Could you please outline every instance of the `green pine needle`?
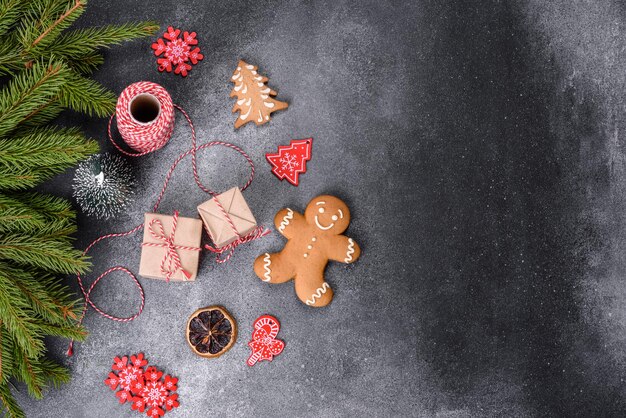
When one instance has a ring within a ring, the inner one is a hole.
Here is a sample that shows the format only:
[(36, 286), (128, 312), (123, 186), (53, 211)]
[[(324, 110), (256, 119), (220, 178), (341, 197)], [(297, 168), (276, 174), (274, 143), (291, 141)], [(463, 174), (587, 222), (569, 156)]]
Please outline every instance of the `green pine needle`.
[(14, 176), (20, 177), (34, 170), (38, 173), (47, 172), (50, 176), (74, 165), (89, 155), (98, 151), (99, 147), (97, 143), (86, 139), (77, 128), (67, 128), (45, 127), (22, 132), (17, 136), (10, 139), (0, 139), (0, 175), (5, 177), (0, 183), (4, 183), (3, 188), (22, 189), (25, 182), (21, 180), (12, 187), (7, 187), (6, 183)]
[(110, 25), (101, 27), (85, 28), (68, 31), (61, 35), (47, 53), (60, 56), (64, 58), (69, 57), (76, 57), (100, 48), (108, 48), (112, 45), (118, 45), (125, 41), (152, 35), (159, 29), (159, 25), (154, 22), (142, 22), (138, 23), (128, 23), (120, 25)]
[(32, 112), (48, 102), (50, 98), (57, 96), (71, 76), (68, 68), (61, 63), (50, 61), (46, 63), (35, 63), (31, 69), (20, 72), (0, 91), (0, 137), (4, 137), (9, 133)]
[(0, 0), (0, 32), (4, 34), (8, 33), (9, 28), (15, 24), (19, 20), (20, 16), (23, 11), (25, 4), (24, 0)]
[(82, 75), (89, 75), (91, 74), (104, 63), (104, 58), (100, 52), (96, 51), (92, 51), (85, 54), (77, 55), (73, 57), (66, 57), (65, 59), (68, 65), (78, 73)]
[(17, 264), (32, 268), (45, 269), (43, 270), (64, 274), (73, 274), (77, 272), (85, 272), (89, 266), (87, 258), (83, 256), (81, 251), (74, 249), (72, 245), (65, 239), (50, 239), (34, 236), (27, 236), (16, 234), (0, 236), (0, 259), (12, 261)]
[(114, 94), (95, 81), (84, 77), (72, 70), (69, 82), (63, 86), (59, 99), (62, 106), (93, 116), (105, 117), (111, 114), (115, 108), (117, 98)]
[(4, 383), (0, 385), (0, 398), (2, 402), (2, 405), (6, 414), (6, 418), (27, 418), (23, 412), (20, 408), (10, 390), (8, 383)]

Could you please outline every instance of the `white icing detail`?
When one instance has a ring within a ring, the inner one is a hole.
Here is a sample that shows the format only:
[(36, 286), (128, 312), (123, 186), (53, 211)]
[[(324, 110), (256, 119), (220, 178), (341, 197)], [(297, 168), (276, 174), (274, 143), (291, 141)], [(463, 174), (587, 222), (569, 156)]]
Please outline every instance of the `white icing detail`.
[[(244, 85), (243, 84), (241, 85), (235, 86), (234, 89), (237, 93), (240, 89), (241, 91), (241, 89)], [(242, 93), (246, 93), (244, 92), (246, 91), (242, 92)]]
[(348, 241), (349, 241), (348, 250), (344, 262), (347, 263), (351, 262), (353, 259), (352, 255), (355, 251), (354, 247), (354, 243), (353, 239), (349, 238)]
[(244, 84), (244, 87), (241, 93), (244, 94), (248, 93), (247, 92), (247, 84)]
[(235, 73), (232, 77), (231, 79), (234, 81), (235, 81), (240, 77), (240, 73)]
[(311, 299), (309, 300), (307, 299), (305, 303), (310, 306), (315, 304), (316, 299), (322, 298), (322, 294), (326, 293), (327, 289), (331, 287), (327, 284), (329, 283), (324, 282), (322, 286), (323, 287), (317, 288), (315, 293), (311, 295)]
[(264, 279), (261, 279), (265, 282), (269, 282), (271, 279), (271, 275), (270, 277), (271, 272), (270, 268), (271, 262), (269, 253), (265, 253), (264, 262), (264, 266), (263, 266), (265, 271), (264, 275)]
[(308, 253), (305, 253), (304, 256), (304, 258), (307, 258), (308, 257)]
[(241, 71), (241, 67), (239, 65), (237, 68), (237, 71)]
[(259, 111), (259, 117), (257, 121), (260, 122), (264, 121), (263, 120), (263, 116), (260, 110)]
[(261, 76), (257, 76), (253, 78), (258, 81), (262, 80), (262, 77)]
[(318, 210), (319, 213), (324, 213), (325, 211), (326, 210), (322, 207), (321, 206)]
[(254, 67), (253, 65), (247, 65), (246, 68), (251, 70), (255, 68)]
[(319, 201), (321, 202), (317, 202), (316, 205), (326, 204), (325, 203), (327, 202)]
[(310, 250), (314, 247), (312, 245), (308, 245), (307, 248), (309, 250)]
[(270, 102), (263, 102), (265, 106), (269, 108), (273, 108), (275, 105), (274, 103)]
[(239, 105), (242, 105), (244, 103), (245, 99), (246, 98), (243, 98), (237, 101), (238, 106)]
[(337, 221), (339, 219), (337, 215), (332, 215), (331, 219), (334, 221)]
[(323, 226), (319, 223), (318, 217), (316, 214), (315, 218), (315, 222), (318, 228), (322, 230), (327, 230), (333, 227), (334, 225), (334, 223), (329, 224), (331, 225), (325, 227)]
[(312, 241), (314, 242), (318, 239), (316, 237), (312, 237)]
[(262, 94), (260, 95), (263, 100), (265, 100), (269, 98), (269, 96), (267, 95)]
[(343, 220), (344, 215), (341, 209), (338, 209), (338, 211), (340, 215), (340, 216)]
[(251, 98), (248, 98), (248, 99), (245, 104), (246, 106), (250, 106), (251, 102)]
[(257, 72), (253, 70), (252, 72), (251, 70), (251, 74), (253, 75), (256, 75), (257, 73)]
[(260, 93), (265, 94), (266, 94), (270, 93), (271, 89), (269, 87), (265, 89), (260, 91)]
[(269, 120), (269, 116), (267, 114), (265, 117), (265, 120)]
[(283, 232), (286, 226), (289, 225), (291, 219), (293, 219), (293, 211), (289, 208), (287, 208), (287, 213), (283, 218), (279, 226), (278, 230), (281, 232)]
[(247, 112), (246, 113), (241, 115), (240, 118), (240, 119), (245, 120), (249, 115), (252, 109), (252, 107), (249, 107)]
[(260, 82), (256, 84), (259, 86), (257, 87), (263, 87), (264, 85), (264, 83)]

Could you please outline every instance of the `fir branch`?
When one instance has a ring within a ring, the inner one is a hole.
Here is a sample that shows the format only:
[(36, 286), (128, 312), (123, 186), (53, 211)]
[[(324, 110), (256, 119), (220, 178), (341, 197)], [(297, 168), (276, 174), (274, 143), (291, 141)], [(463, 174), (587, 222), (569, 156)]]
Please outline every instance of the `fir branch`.
[(97, 82), (82, 76), (71, 70), (70, 80), (63, 88), (59, 98), (62, 105), (80, 112), (101, 117), (109, 116), (114, 110), (116, 102), (116, 96)]
[(71, 376), (69, 372), (66, 368), (51, 360), (44, 358), (42, 358), (39, 363), (40, 363), (40, 367), (45, 377), (46, 381), (51, 383), (55, 388), (59, 388), (61, 384), (69, 383)]
[(99, 147), (97, 143), (86, 139), (77, 128), (68, 128), (45, 127), (22, 132), (19, 136), (8, 139), (0, 139), (0, 173), (21, 173), (44, 168), (53, 167), (55, 171), (71, 167), (89, 155), (98, 151)]
[(17, 22), (20, 16), (23, 11), (25, 3), (23, 0), (0, 0), (0, 33), (8, 33), (10, 28)]
[[(76, 326), (76, 321), (81, 311), (82, 307), (65, 286), (61, 284), (59, 279), (44, 273), (39, 273), (35, 270), (31, 272), (12, 266), (4, 262), (0, 262), (0, 269), (12, 283), (23, 295), (28, 302), (29, 306), (38, 317), (52, 325), (60, 325), (74, 328), (84, 335), (84, 329)], [(72, 332), (61, 336), (72, 339), (75, 334)]]
[(81, 251), (74, 249), (70, 243), (63, 239), (47, 239), (39, 237), (26, 236), (17, 234), (0, 236), (0, 259), (9, 260), (19, 265), (28, 266), (58, 273), (73, 274), (77, 272), (85, 272), (89, 266), (88, 258), (84, 256)]
[(4, 137), (9, 133), (32, 112), (49, 101), (49, 98), (56, 96), (61, 90), (70, 77), (69, 70), (62, 64), (51, 61), (47, 63), (35, 63), (31, 69), (20, 72), (0, 92), (0, 137)]
[(53, 336), (60, 337), (69, 338), (73, 339), (77, 341), (82, 341), (86, 338), (87, 334), (83, 329), (75, 326), (66, 326), (60, 325), (50, 324), (40, 321), (38, 321), (36, 326), (43, 334)]
[(76, 215), (72, 208), (71, 204), (66, 200), (57, 196), (42, 194), (34, 192), (28, 192), (30, 193), (14, 194), (13, 193), (12, 198), (17, 200), (37, 211), (42, 213), (50, 218), (75, 219)]
[[(42, 2), (43, 7), (37, 7), (31, 10), (29, 14), (31, 18), (26, 20), (18, 31), (20, 40), (24, 48), (25, 53), (34, 57), (39, 57), (43, 55), (47, 49), (58, 37), (64, 29), (67, 29), (85, 10), (86, 1), (82, 0), (77, 0), (71, 1), (68, 5), (67, 1), (49, 0)], [(63, 12), (59, 14), (59, 11), (63, 5)], [(32, 25), (32, 20), (36, 20), (36, 24)]]
[(4, 290), (0, 292), (0, 319), (3, 325), (15, 340), (15, 341), (27, 354), (35, 356), (41, 354), (45, 349), (42, 338), (39, 336), (38, 327), (26, 318), (29, 318), (28, 311), (29, 304), (12, 285), (12, 281), (9, 277), (11, 270), (0, 269), (0, 287)]
[(13, 347), (14, 343), (8, 332), (0, 319), (0, 384), (6, 383), (12, 375), (14, 367), (13, 352)]
[(18, 172), (19, 171), (0, 170), (0, 190), (26, 190), (38, 185), (44, 181), (63, 171), (67, 167), (59, 166), (52, 166), (38, 169), (28, 169)]
[(36, 399), (41, 399), (43, 396), (43, 390), (46, 380), (38, 363), (35, 358), (31, 358), (20, 346), (16, 344), (13, 351), (16, 367), (15, 378), (26, 384), (29, 394)]
[[(33, 208), (24, 202), (15, 197), (17, 195), (9, 196), (0, 193), (0, 233), (16, 233), (14, 232), (27, 233), (33, 235), (39, 234), (44, 230), (48, 235), (62, 231), (68, 231), (68, 233), (72, 233), (76, 230), (73, 217), (59, 217), (42, 210)], [(50, 201), (50, 204), (62, 206), (65, 209), (70, 210), (69, 203), (59, 198), (58, 201)], [(38, 199), (38, 195), (31, 194), (32, 199)]]
[(92, 52), (100, 48), (108, 48), (112, 45), (118, 45), (125, 41), (152, 35), (159, 29), (159, 25), (154, 22), (133, 22), (119, 25), (110, 25), (101, 27), (83, 28), (70, 31), (63, 33), (49, 49), (48, 53), (60, 56), (64, 58), (70, 58), (82, 55), (88, 52)]
[(9, 388), (8, 383), (4, 383), (0, 385), (0, 399), (2, 403), (3, 408), (6, 414), (6, 418), (27, 418), (17, 403)]
[(104, 58), (100, 52), (96, 51), (92, 51), (83, 55), (77, 55), (73, 57), (66, 57), (65, 59), (68, 65), (78, 73), (82, 75), (89, 75), (93, 73), (99, 66), (103, 64)]
[(46, 104), (40, 106), (25, 117), (19, 124), (16, 134), (23, 135), (23, 132), (19, 132), (22, 130), (41, 126), (57, 118), (64, 109), (62, 105), (58, 101), (58, 97), (57, 96), (50, 98)]

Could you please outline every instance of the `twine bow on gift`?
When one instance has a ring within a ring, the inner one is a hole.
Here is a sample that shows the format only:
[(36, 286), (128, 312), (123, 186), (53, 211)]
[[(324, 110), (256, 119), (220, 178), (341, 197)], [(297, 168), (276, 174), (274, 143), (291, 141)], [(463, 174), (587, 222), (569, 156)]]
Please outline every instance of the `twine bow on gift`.
[[(247, 243), (262, 237), (270, 233), (270, 229), (265, 229), (261, 226), (258, 226), (248, 234), (244, 236), (240, 235), (228, 213), (223, 207), (215, 195), (214, 194), (213, 199), (219, 209), (234, 233), (238, 237), (235, 241), (222, 247), (215, 247), (205, 244), (206, 249), (216, 254), (216, 259), (217, 263), (225, 263), (230, 259), (234, 252), (235, 248), (242, 244)], [(211, 239), (215, 242), (215, 240), (208, 228), (205, 228)], [(228, 252), (228, 255), (224, 258), (220, 257), (222, 254)]]
[(179, 269), (188, 281), (191, 277), (191, 273), (187, 272), (182, 266), (178, 250), (198, 251), (202, 248), (188, 246), (176, 245), (174, 241), (176, 231), (179, 212), (174, 210), (173, 217), (171, 234), (166, 236), (162, 222), (158, 219), (152, 219), (148, 225), (148, 229), (152, 236), (162, 242), (156, 243), (146, 242), (141, 245), (148, 246), (165, 248), (166, 252), (161, 262), (160, 270), (165, 276), (167, 283)]

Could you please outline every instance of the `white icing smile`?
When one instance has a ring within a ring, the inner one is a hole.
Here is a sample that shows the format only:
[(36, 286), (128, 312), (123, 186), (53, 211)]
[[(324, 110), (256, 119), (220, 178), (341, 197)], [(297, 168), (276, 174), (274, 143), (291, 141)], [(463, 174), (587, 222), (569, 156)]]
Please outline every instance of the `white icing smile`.
[[(315, 217), (315, 222), (318, 228), (322, 230), (326, 230), (330, 229), (334, 226), (334, 222), (327, 226), (323, 226), (319, 221), (319, 219), (317, 215)], [(325, 208), (323, 207), (319, 207), (317, 211), (321, 214), (325, 213)], [(340, 218), (336, 215), (332, 215), (331, 217), (332, 221), (336, 221)], [(341, 209), (337, 209), (341, 219), (344, 217), (343, 212)], [(324, 205), (326, 202), (321, 201), (316, 203), (316, 205)]]
[(322, 230), (326, 230), (331, 229), (334, 225), (334, 223), (329, 224), (331, 225), (326, 226), (322, 226), (319, 221), (317, 214), (315, 217), (315, 222), (317, 227)]

